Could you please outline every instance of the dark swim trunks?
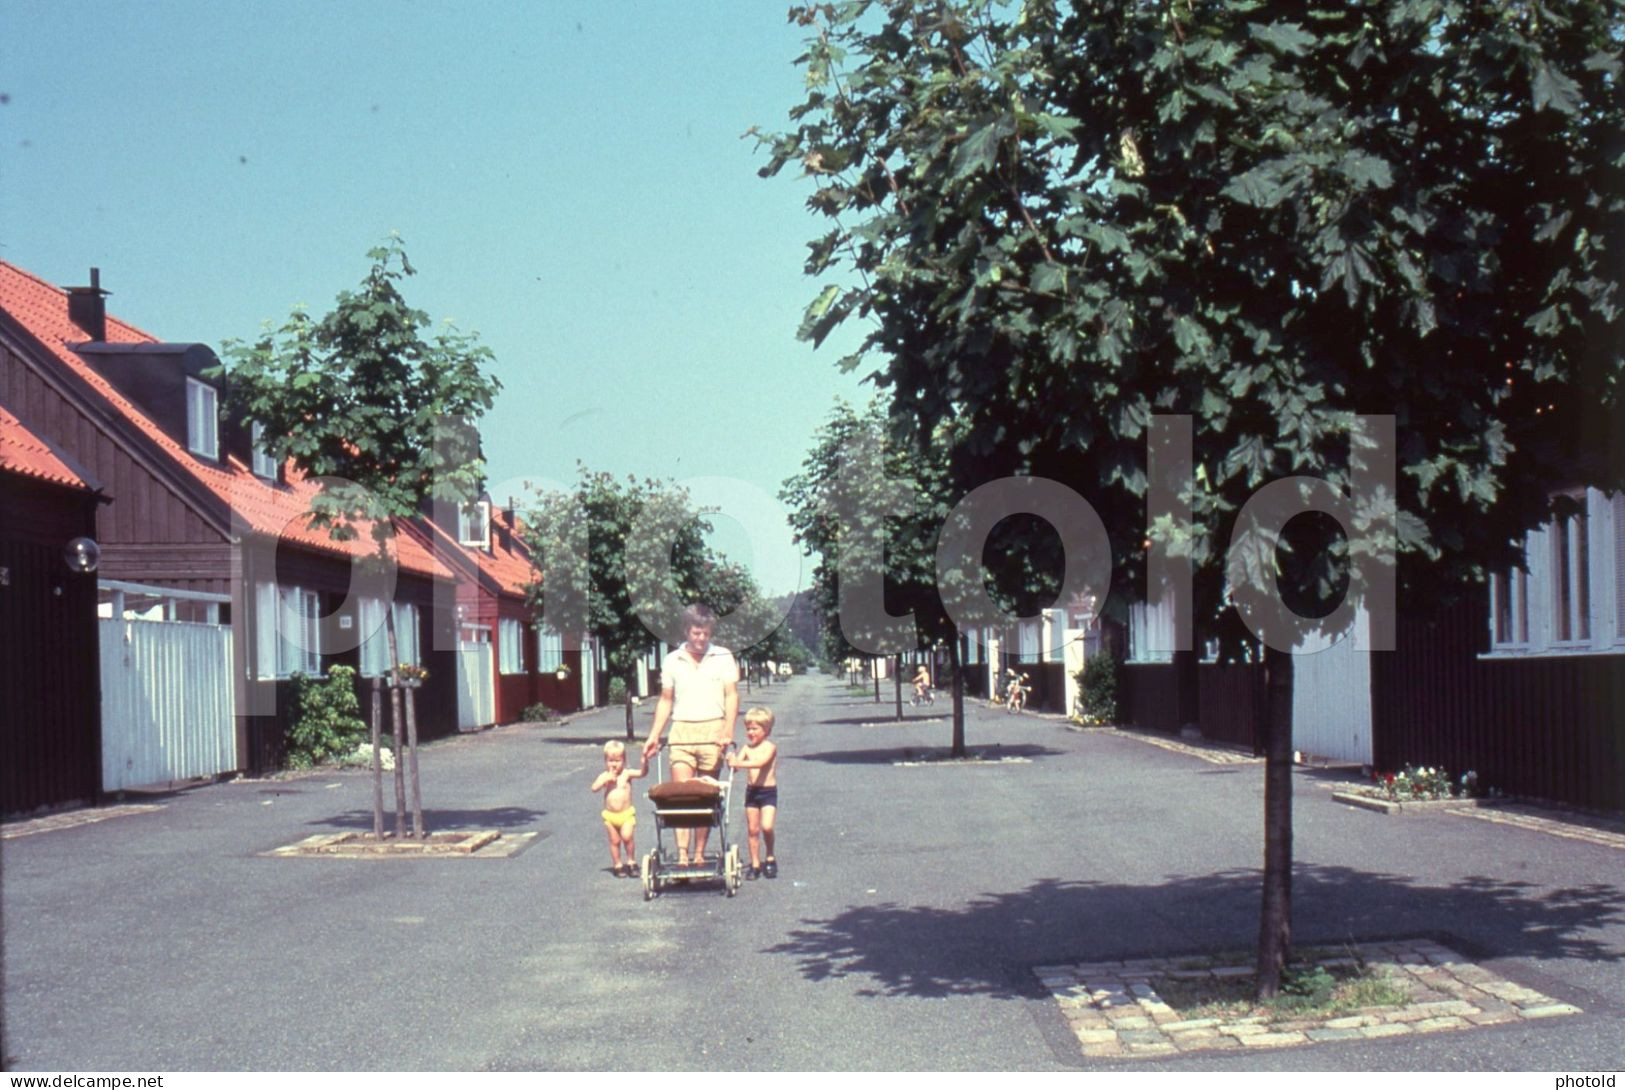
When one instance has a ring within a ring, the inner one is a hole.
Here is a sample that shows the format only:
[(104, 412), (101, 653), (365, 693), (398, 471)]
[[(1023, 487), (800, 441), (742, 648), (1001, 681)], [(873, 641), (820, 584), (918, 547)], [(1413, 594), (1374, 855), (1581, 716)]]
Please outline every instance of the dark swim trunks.
[(777, 807), (777, 785), (768, 787), (750, 786), (746, 788), (745, 804), (746, 808), (759, 808), (768, 806)]

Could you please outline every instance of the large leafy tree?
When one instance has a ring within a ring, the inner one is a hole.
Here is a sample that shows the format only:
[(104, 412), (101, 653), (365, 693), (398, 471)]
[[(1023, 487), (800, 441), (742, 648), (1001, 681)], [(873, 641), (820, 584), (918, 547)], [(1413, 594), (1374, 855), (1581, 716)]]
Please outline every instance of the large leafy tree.
[(628, 739), (634, 736), (632, 697), (638, 662), (663, 640), (680, 643), (683, 635), (672, 626), (688, 602), (704, 602), (720, 615), (716, 640), (742, 656), (772, 653), (771, 608), (747, 570), (717, 554), (704, 540), (711, 526), (704, 511), (694, 506), (686, 491), (668, 481), (623, 479), (582, 467), (575, 490), (541, 493), (526, 516), (524, 536), (536, 559), (536, 577), (527, 589), (532, 608), (567, 639), (582, 631), (594, 637), (604, 652), (609, 673), (626, 681), (625, 725)]
[[(799, 545), (818, 558), (813, 574), (815, 597), (829, 645), (844, 657), (854, 645), (870, 653), (899, 653), (922, 646), (945, 645), (950, 654), (952, 703), (950, 751), (953, 756), (966, 755), (964, 700), (959, 623), (943, 603), (953, 599), (956, 581), (982, 580), (982, 570), (956, 567), (939, 574), (937, 559), (939, 533), (953, 517), (955, 496), (947, 472), (948, 428), (926, 437), (892, 433), (890, 416), (878, 401), (861, 412), (839, 401), (810, 448), (801, 472), (785, 482), (780, 498), (791, 508), (791, 525)], [(867, 597), (869, 608), (842, 607), (843, 581), (848, 584), (845, 593)], [(979, 617), (961, 609), (959, 619), (994, 624), (1001, 618), (991, 612)]]
[[(480, 494), (484, 468), (473, 424), (492, 404), (501, 383), (485, 371), (493, 356), (475, 337), (448, 326), (431, 334), (428, 314), (407, 304), (399, 285), (414, 272), (399, 236), (368, 252), (371, 270), (356, 290), (340, 292), (331, 311), (317, 320), (301, 309), (252, 343), (228, 342), (230, 401), (239, 415), (262, 426), (264, 448), (275, 460), (290, 460), (306, 476), (324, 480), (311, 502), (310, 521), (338, 540), (351, 540), (364, 530), (372, 536), (376, 564), (387, 564), (397, 520), (417, 518), (430, 501), (469, 504)], [(415, 716), (406, 714), (414, 834), (426, 837), (418, 775)], [(374, 833), (383, 835), (376, 721), (373, 740), (375, 759)], [(400, 761), (396, 766), (396, 833), (404, 833), (405, 792)], [(401, 753), (401, 687), (391, 687), (396, 753)], [(392, 609), (385, 612), (390, 663), (400, 663)]]
[[(1620, 416), (1622, 185), (1621, 6), (1614, 0), (1480, 4), (1457, 0), (1081, 2), (964, 0), (859, 3), (793, 9), (812, 36), (804, 62), (809, 89), (789, 131), (769, 138), (769, 174), (796, 163), (819, 183), (808, 204), (830, 227), (811, 247), (808, 272), (834, 279), (810, 305), (802, 334), (816, 343), (849, 317), (871, 322), (863, 347), (843, 368), (874, 354), (894, 412), (925, 431), (955, 420), (950, 466), (961, 487), (995, 474), (1032, 473), (1061, 479), (1092, 501), (1112, 534), (1115, 586), (1141, 585), (1149, 543), (1184, 555), (1195, 567), (1195, 635), (1219, 635), (1233, 654), (1241, 631), (1228, 607), (1279, 575), (1310, 617), (1338, 596), (1361, 549), (1396, 560), (1408, 604), (1518, 560), (1518, 541), (1549, 514), (1554, 485), (1625, 483), (1607, 438)], [(1274, 992), (1288, 951), (1290, 913), (1290, 656), (1272, 648), (1259, 989)], [(1302, 474), (1349, 493), (1372, 460), (1393, 457), (1394, 487), (1367, 494), (1350, 538), (1323, 521), (1227, 562), (1226, 549), (1243, 504), (1266, 482)], [(1174, 483), (1185, 506), (1147, 529), (1148, 444), (1158, 413), (1192, 418), (1191, 473)], [(1388, 444), (1358, 417), (1391, 414), (1398, 437)]]

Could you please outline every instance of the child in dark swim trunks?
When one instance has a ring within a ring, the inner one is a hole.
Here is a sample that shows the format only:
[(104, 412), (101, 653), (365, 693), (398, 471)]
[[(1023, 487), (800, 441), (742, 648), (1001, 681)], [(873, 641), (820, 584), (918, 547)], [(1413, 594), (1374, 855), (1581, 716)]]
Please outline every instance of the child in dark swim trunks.
[[(745, 876), (753, 880), (764, 876), (770, 879), (777, 878), (777, 866), (774, 852), (777, 803), (777, 747), (769, 738), (775, 723), (774, 713), (769, 708), (757, 706), (750, 709), (744, 715), (747, 744), (741, 752), (729, 759), (730, 768), (747, 770), (748, 777), (745, 800), (745, 810), (749, 835), (750, 866)], [(765, 842), (765, 862), (760, 853)]]
[[(605, 797), (601, 815), (607, 831), (612, 862), (612, 874), (616, 877), (635, 877), (637, 867), (634, 839), (636, 818), (630, 781), (645, 776), (648, 770), (646, 764), (634, 771), (626, 768), (625, 747), (623, 742), (612, 740), (604, 745), (605, 770), (594, 780), (590, 789), (594, 793), (602, 791)], [(620, 853), (624, 847), (626, 859), (623, 870)]]

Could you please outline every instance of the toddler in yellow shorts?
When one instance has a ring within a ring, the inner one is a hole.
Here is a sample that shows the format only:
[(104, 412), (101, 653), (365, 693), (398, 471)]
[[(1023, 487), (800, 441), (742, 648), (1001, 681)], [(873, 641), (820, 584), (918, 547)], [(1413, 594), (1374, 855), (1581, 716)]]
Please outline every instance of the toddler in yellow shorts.
[[(646, 763), (635, 771), (627, 769), (624, 743), (612, 739), (604, 745), (605, 770), (593, 781), (590, 790), (595, 793), (603, 791), (605, 796), (601, 815), (607, 831), (612, 864), (611, 872), (614, 877), (634, 877), (636, 873), (636, 854), (634, 840), (636, 817), (630, 780), (645, 776), (648, 770)], [(625, 864), (620, 860), (624, 848)]]

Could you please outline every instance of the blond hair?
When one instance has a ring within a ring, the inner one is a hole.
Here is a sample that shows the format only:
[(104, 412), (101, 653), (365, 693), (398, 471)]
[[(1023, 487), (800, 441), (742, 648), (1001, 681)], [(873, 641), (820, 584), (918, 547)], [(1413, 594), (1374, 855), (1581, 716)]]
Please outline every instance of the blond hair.
[(619, 740), (610, 740), (604, 744), (604, 755), (606, 759), (619, 758), (625, 759), (625, 743)]
[(744, 719), (747, 724), (754, 723), (761, 725), (765, 734), (771, 734), (775, 723), (775, 715), (771, 709), (761, 706), (756, 706), (747, 710), (744, 715)]

